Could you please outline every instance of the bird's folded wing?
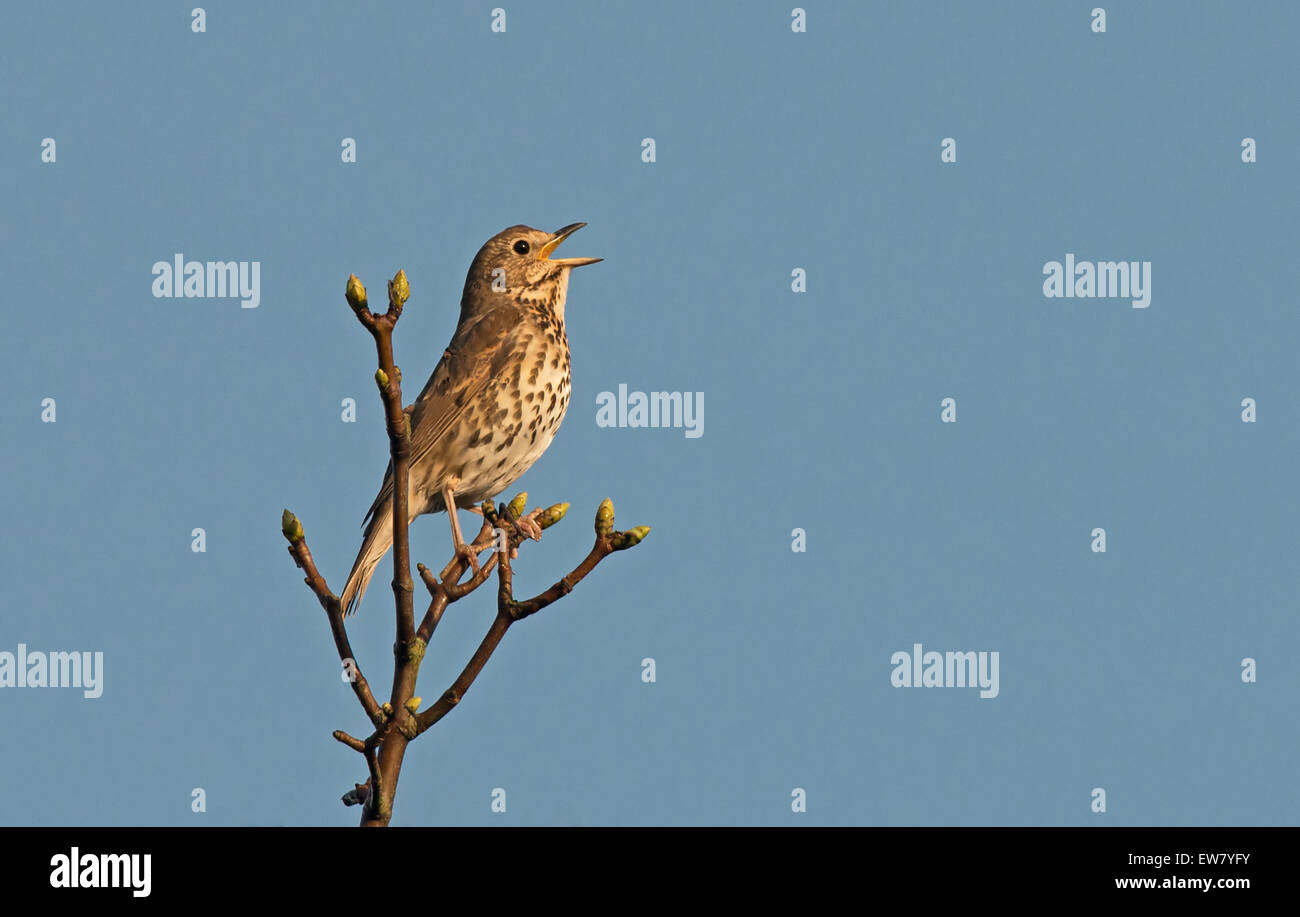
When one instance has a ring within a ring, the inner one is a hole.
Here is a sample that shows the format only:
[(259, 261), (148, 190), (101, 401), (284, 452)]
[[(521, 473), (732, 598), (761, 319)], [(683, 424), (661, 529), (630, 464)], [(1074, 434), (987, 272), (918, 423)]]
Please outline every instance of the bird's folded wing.
[[(410, 466), (414, 467), (431, 452), (493, 378), (508, 370), (512, 362), (521, 358), (522, 337), (531, 334), (520, 322), (517, 310), (504, 306), (485, 313), (475, 322), (459, 329), (415, 403), (411, 419), (412, 436)], [(381, 490), (366, 517), (367, 522), (379, 507), (391, 499), (393, 488), (391, 461)]]

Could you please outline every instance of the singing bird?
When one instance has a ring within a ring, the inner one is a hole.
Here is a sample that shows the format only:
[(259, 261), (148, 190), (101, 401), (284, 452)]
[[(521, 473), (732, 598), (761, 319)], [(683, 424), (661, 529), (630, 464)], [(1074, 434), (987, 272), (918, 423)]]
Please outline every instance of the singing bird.
[[(570, 356), (563, 318), (571, 269), (599, 262), (600, 258), (550, 258), (558, 245), (586, 224), (578, 221), (551, 234), (519, 224), (492, 236), (478, 251), (466, 276), (459, 319), (452, 339), (412, 408), (408, 498), (409, 518), (448, 510), (456, 552), (467, 556), (455, 506), (473, 506), (502, 492), (527, 471), (550, 445), (565, 414), (570, 399)], [(391, 548), (393, 479), (391, 461), (381, 488), (366, 517), (363, 541), (340, 601), (347, 615), (354, 612), (378, 563)], [(519, 522), (526, 534), (537, 537), (541, 531), (530, 518)]]

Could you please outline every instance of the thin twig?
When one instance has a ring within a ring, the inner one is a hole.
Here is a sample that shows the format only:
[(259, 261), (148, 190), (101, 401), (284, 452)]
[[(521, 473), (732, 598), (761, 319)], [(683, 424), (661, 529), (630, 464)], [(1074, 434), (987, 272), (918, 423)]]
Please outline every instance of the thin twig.
[[(383, 316), (370, 313), (368, 309), (356, 309), (357, 317), (375, 340), (379, 370), (376, 376), (384, 405), (389, 439), (393, 481), (392, 504), (394, 578), (392, 582), (396, 603), (397, 642), (407, 641), (414, 636), (414, 629), (408, 534), (409, 518), (408, 498), (409, 488), (410, 424), (402, 405), (401, 372), (395, 364), (392, 339), (394, 329), (410, 291), (404, 273), (400, 271), (388, 284), (389, 309)], [(395, 706), (406, 699), (395, 696), (390, 700)]]
[[(370, 721), (377, 724), (383, 721), (379, 706), (352, 650), (338, 599), (330, 590), (315, 564), (298, 520), (286, 511), (287, 516), (297, 528), (298, 539), (290, 541), (289, 551), (298, 567), (304, 570), (307, 575), (305, 581), (315, 594), (326, 613), (337, 650), (343, 664), (348, 667), (349, 680)], [(290, 528), (286, 520), (285, 529)]]
[[(372, 734), (363, 744), (362, 751), (365, 757), (369, 772), (369, 783), (371, 790), (365, 809), (371, 817), (386, 821), (391, 814), (391, 799), (384, 799), (382, 776), (376, 749), (381, 744), (383, 735), (387, 730), (381, 729)], [(386, 803), (389, 807), (390, 812), (384, 813), (382, 808)]]
[(578, 582), (591, 572), (599, 562), (613, 551), (608, 538), (600, 538), (596, 543), (587, 556), (574, 570), (543, 592), (529, 599), (512, 604), (514, 620), (520, 620), (541, 610), (571, 592)]
[(364, 752), (365, 748), (365, 742), (352, 736), (341, 730), (337, 730), (332, 734), (335, 739), (356, 751), (360, 752)]
[(458, 705), (494, 652), (512, 623), (539, 611), (568, 593), (605, 557), (613, 552), (610, 535), (598, 535), (595, 544), (585, 559), (569, 574), (546, 591), (522, 603), (513, 600), (513, 575), (509, 548), (517, 546), (518, 534), (512, 534), (507, 551), (499, 551), (494, 555), (498, 560), (498, 610), (493, 622), (473, 655), (453, 684), (446, 690), (436, 703), (416, 716), (417, 734), (424, 732)]

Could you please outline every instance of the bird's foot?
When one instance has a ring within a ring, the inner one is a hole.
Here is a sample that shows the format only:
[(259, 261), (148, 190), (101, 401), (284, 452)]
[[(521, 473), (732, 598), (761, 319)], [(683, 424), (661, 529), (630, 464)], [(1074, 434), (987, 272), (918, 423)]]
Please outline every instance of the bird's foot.
[(542, 533), (542, 529), (537, 520), (540, 515), (544, 510), (539, 507), (532, 512), (522, 517), (515, 521), (516, 528), (524, 535), (534, 541), (540, 541)]
[(477, 552), (469, 544), (461, 543), (455, 549), (456, 557), (466, 563), (476, 576), (479, 572), (479, 562)]

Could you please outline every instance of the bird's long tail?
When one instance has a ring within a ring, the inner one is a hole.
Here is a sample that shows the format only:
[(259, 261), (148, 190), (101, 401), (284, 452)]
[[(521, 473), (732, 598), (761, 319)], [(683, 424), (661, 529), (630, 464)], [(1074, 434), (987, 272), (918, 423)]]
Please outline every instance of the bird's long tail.
[(392, 546), (393, 537), (391, 501), (384, 501), (382, 505), (376, 507), (364, 532), (363, 542), (340, 599), (345, 616), (354, 613), (377, 566)]

